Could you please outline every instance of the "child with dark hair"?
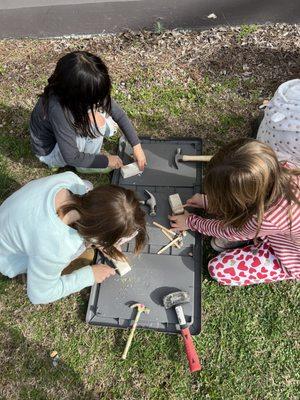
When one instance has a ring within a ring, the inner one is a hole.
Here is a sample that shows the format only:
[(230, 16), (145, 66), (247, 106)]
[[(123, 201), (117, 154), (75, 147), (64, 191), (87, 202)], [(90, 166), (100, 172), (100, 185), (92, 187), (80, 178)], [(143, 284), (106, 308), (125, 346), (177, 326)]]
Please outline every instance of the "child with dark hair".
[(118, 125), (133, 148), (133, 155), (139, 166), (140, 170), (144, 169), (146, 162), (145, 156), (134, 127), (124, 112), (111, 97), (111, 81), (107, 67), (99, 57), (84, 51), (76, 51), (67, 54), (59, 60), (53, 73), (48, 80), (48, 84), (39, 99), (31, 115), (30, 124), (31, 143), (33, 151), (40, 161), (55, 169), (68, 165), (74, 167), (80, 172), (104, 172), (105, 168), (114, 169), (122, 167), (122, 161), (118, 156), (101, 154), (103, 139), (114, 135)]
[(32, 181), (10, 196), (0, 207), (0, 224), (1, 228), (0, 243), (0, 272), (10, 278), (23, 273), (27, 273), (27, 291), (29, 299), (35, 304), (52, 302), (91, 285), (95, 282), (100, 283), (115, 273), (114, 269), (102, 264), (87, 266), (66, 275), (62, 275), (62, 271), (77, 257), (90, 247), (96, 247), (113, 259), (125, 259), (120, 247), (121, 243), (135, 238), (135, 252), (140, 253), (146, 241), (145, 215), (133, 191), (112, 185), (102, 186), (92, 189), (73, 172), (66, 172)]
[[(288, 163), (283, 164), (279, 162), (274, 151), (267, 145), (253, 139), (240, 139), (230, 143), (222, 148), (211, 160), (205, 177), (204, 188), (207, 196), (198, 194), (187, 201), (187, 206), (199, 207), (204, 208), (216, 218), (209, 219), (185, 212), (184, 216), (170, 216), (172, 229), (181, 230), (190, 229), (223, 240), (225, 250), (228, 243), (228, 250), (221, 253), (209, 262), (208, 270), (211, 276), (222, 284), (227, 285), (243, 286), (252, 284), (273, 282), (285, 280), (300, 280), (300, 169)], [(232, 249), (232, 241), (243, 241), (253, 239), (255, 243), (239, 248)]]

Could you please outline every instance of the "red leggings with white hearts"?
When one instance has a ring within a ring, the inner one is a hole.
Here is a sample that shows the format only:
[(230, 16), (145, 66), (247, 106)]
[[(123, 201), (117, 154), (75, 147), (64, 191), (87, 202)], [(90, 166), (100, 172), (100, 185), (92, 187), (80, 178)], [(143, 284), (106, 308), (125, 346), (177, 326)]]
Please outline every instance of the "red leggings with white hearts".
[(211, 277), (223, 285), (240, 286), (245, 286), (253, 284), (267, 283), (291, 279), (294, 279), (285, 272), (270, 245), (266, 242), (263, 242), (256, 245), (249, 245), (245, 247), (220, 253), (219, 255), (211, 260), (208, 265), (208, 269)]

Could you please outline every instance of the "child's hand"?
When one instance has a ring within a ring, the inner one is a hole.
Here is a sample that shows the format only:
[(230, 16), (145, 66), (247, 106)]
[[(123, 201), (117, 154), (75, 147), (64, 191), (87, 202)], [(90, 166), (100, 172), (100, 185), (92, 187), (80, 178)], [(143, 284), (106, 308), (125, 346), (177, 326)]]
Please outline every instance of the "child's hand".
[(122, 167), (123, 167), (123, 163), (119, 156), (113, 155), (107, 155), (108, 159), (108, 167), (112, 168), (113, 169), (118, 169)]
[(185, 210), (184, 214), (179, 215), (175, 215), (169, 216), (168, 217), (170, 221), (171, 229), (175, 231), (183, 231), (189, 229), (189, 228), (186, 223), (186, 220), (190, 214), (186, 211)]
[(111, 276), (115, 275), (116, 272), (115, 269), (103, 264), (96, 264), (92, 266), (93, 271), (95, 280), (98, 283), (102, 283), (103, 281)]
[(207, 204), (206, 195), (196, 193), (198, 194), (193, 195), (190, 199), (187, 200), (185, 205), (183, 206), (186, 207), (201, 208), (205, 209)]
[(147, 163), (145, 155), (143, 150), (141, 144), (138, 144), (133, 147), (133, 154), (134, 158), (136, 161), (140, 170), (143, 171)]

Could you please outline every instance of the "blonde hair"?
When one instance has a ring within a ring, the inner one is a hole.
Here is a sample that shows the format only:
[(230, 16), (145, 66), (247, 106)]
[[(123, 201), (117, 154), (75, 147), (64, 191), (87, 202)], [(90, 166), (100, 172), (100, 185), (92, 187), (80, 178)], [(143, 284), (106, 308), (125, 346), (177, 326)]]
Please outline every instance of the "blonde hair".
[(271, 147), (257, 140), (244, 138), (233, 141), (221, 148), (215, 156), (211, 159), (205, 179), (204, 184), (204, 188), (207, 195), (208, 205), (208, 211), (217, 216), (223, 221), (225, 227), (229, 226), (240, 228), (254, 216), (256, 216), (258, 225), (256, 236), (258, 235), (263, 219), (264, 213), (282, 197), (286, 198), (291, 207), (292, 202), (300, 204), (295, 194), (299, 189), (293, 177), (300, 175), (300, 168), (290, 169), (285, 167), (279, 162), (275, 153)]

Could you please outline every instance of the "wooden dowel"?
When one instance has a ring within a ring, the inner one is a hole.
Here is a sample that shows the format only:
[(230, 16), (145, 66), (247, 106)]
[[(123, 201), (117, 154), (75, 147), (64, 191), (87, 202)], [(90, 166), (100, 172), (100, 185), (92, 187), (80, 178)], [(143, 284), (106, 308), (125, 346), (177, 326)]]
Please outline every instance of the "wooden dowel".
[(172, 236), (176, 236), (176, 233), (173, 231), (154, 221), (153, 220), (153, 225), (154, 225), (159, 228), (164, 230), (172, 235)]
[[(169, 232), (164, 229), (161, 229), (162, 233), (171, 241), (173, 241), (174, 238), (168, 233)], [(176, 246), (179, 250), (181, 248), (179, 244), (177, 242), (173, 244)]]
[(213, 156), (211, 155), (182, 155), (181, 161), (196, 161), (209, 162)]
[(174, 244), (181, 240), (182, 240), (182, 235), (178, 235), (175, 239), (161, 249), (156, 253), (159, 254), (160, 254), (166, 250)]

